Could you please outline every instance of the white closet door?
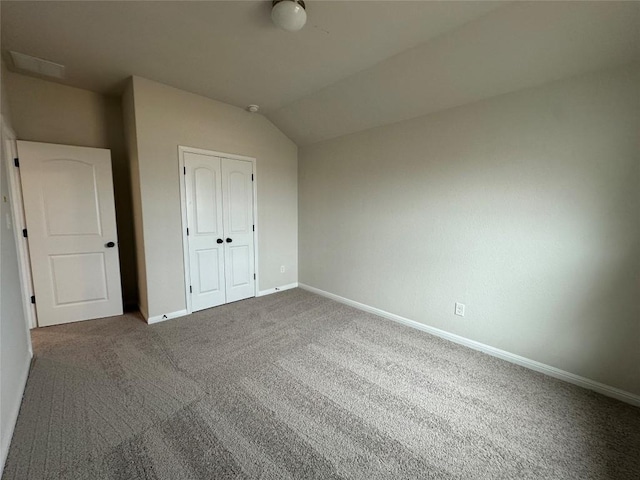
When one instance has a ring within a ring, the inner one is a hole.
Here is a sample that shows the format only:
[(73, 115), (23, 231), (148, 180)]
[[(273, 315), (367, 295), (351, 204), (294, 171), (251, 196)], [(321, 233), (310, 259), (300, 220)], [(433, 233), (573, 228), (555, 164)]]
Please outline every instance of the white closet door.
[(18, 141), (23, 196), (39, 327), (123, 314), (118, 247), (110, 154), (109, 150), (30, 142)]
[(191, 280), (190, 290), (192, 312), (224, 304), (226, 300), (225, 292), (224, 247), (222, 197), (221, 189), (222, 185), (220, 157), (184, 152), (185, 170), (185, 188), (187, 207), (188, 242)]
[(225, 274), (227, 303), (255, 296), (254, 237), (252, 163), (248, 161), (222, 158), (223, 202), (223, 220), (225, 236)]

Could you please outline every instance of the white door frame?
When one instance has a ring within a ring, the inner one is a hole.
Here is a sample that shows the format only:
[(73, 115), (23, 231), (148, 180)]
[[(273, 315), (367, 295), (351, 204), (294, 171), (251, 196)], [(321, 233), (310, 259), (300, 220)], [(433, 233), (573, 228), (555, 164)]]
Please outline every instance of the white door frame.
[(259, 230), (258, 223), (257, 194), (257, 183), (256, 158), (237, 154), (226, 153), (185, 146), (178, 146), (181, 212), (182, 222), (182, 235), (183, 251), (184, 273), (185, 299), (186, 309), (188, 314), (192, 314), (191, 295), (189, 289), (191, 279), (190, 270), (190, 265), (189, 248), (187, 234), (187, 204), (186, 200), (185, 169), (184, 153), (192, 153), (245, 161), (250, 161), (252, 164), (252, 171), (254, 179), (253, 183), (253, 209), (255, 230), (254, 233), (254, 270), (256, 277), (254, 284), (254, 296), (257, 296), (259, 282), (258, 255), (258, 234)]
[(14, 159), (18, 158), (15, 132), (10, 128), (2, 116), (1, 120), (2, 136), (5, 143), (3, 147), (7, 153), (5, 166), (7, 177), (13, 220), (13, 227), (18, 259), (18, 266), (24, 311), (27, 328), (32, 329), (38, 327), (35, 305), (30, 301), (34, 293), (28, 244), (22, 234), (23, 230), (27, 228), (23, 205), (22, 189), (19, 169), (14, 164)]

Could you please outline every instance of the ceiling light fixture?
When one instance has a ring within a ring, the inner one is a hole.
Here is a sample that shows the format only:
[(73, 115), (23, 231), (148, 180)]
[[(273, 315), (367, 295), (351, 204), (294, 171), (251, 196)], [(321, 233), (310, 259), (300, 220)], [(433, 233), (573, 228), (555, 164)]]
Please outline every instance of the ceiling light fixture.
[(298, 31), (306, 24), (307, 16), (305, 9), (305, 4), (303, 0), (273, 0), (271, 16), (273, 23), (280, 28), (290, 32)]
[(259, 106), (254, 104), (251, 104), (247, 106), (247, 110), (252, 113), (257, 113), (259, 109)]

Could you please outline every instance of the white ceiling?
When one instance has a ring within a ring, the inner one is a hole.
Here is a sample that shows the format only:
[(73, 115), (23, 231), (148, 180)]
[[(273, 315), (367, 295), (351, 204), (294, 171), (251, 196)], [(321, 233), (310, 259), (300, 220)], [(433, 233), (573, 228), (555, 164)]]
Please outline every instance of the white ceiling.
[(19, 2), (1, 1), (2, 51), (15, 50), (67, 66), (66, 84), (108, 94), (117, 94), (128, 76), (137, 75), (241, 107), (254, 103), (295, 142), (302, 145), (452, 107), (578, 73), (640, 60), (640, 2), (520, 2), (513, 4), (489, 2), (307, 1), (308, 23), (301, 32), (289, 33), (274, 28), (269, 19), (271, 1), (181, 2)]

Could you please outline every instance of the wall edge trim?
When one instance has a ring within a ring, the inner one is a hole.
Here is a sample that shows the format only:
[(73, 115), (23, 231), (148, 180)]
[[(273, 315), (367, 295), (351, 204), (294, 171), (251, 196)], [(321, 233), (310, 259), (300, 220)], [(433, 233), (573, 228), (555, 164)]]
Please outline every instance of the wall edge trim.
[(144, 320), (147, 321), (148, 321), (149, 317), (148, 313), (139, 302), (137, 305), (137, 307), (139, 311), (142, 315)]

